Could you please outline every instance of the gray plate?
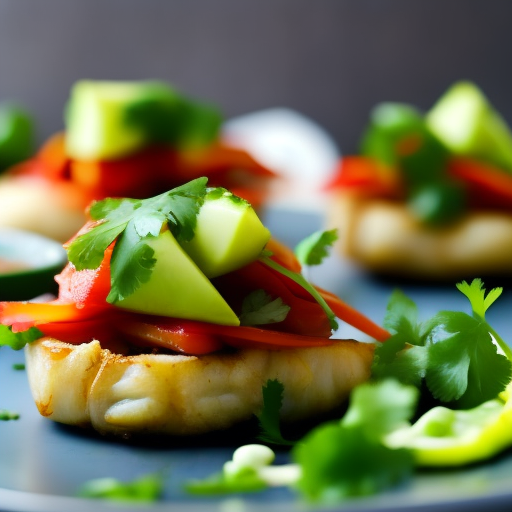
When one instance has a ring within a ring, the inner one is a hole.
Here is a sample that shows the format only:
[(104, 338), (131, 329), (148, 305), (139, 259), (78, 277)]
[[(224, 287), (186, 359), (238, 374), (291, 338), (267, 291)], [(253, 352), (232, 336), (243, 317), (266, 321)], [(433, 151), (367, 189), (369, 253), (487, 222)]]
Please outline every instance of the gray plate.
[[(73, 429), (60, 426), (39, 416), (31, 398), (25, 372), (13, 369), (13, 364), (23, 362), (23, 353), (1, 348), (0, 353), (0, 408), (20, 412), (19, 421), (0, 422), (0, 510), (12, 512), (69, 512), (94, 511), (177, 510), (196, 512), (287, 512), (308, 510), (291, 491), (276, 489), (261, 494), (211, 499), (189, 498), (180, 487), (190, 477), (204, 477), (220, 470), (224, 462), (229, 458), (237, 444), (230, 439), (204, 440), (198, 444), (176, 440), (151, 444), (131, 444), (111, 441)], [(512, 511), (512, 453), (507, 453), (488, 463), (456, 471), (422, 472), (404, 486), (376, 497), (346, 502), (334, 510), (369, 512), (400, 511)], [(310, 277), (316, 283), (335, 292), (378, 322), (382, 321), (388, 297), (394, 287), (391, 283), (374, 279), (333, 255), (321, 268), (314, 270)], [(94, 503), (73, 497), (81, 484), (90, 479), (111, 476), (125, 480), (156, 471), (165, 471), (165, 501), (145, 507), (124, 506), (105, 502)], [(425, 286), (403, 283), (399, 287), (418, 303), (422, 316), (428, 317), (441, 309), (467, 309), (466, 299), (452, 286)], [(266, 223), (277, 236), (292, 245), (319, 226), (320, 219), (316, 215), (275, 211), (267, 216)], [(509, 318), (512, 307), (512, 291), (506, 288), (504, 295), (489, 311), (489, 320), (505, 339), (512, 340), (512, 323)], [(341, 328), (339, 336), (352, 336), (350, 329)], [(279, 460), (286, 460), (286, 453), (279, 453)]]

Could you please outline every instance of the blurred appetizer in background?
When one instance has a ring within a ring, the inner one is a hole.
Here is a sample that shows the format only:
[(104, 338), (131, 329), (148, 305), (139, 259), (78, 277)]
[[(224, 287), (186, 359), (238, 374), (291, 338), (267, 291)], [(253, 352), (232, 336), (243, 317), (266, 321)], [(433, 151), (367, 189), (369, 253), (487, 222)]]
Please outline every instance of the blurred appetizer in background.
[(332, 200), (329, 212), (328, 225), (339, 227), (340, 249), (342, 254), (372, 271), (383, 274), (423, 279), (449, 280), (472, 276), (512, 275), (512, 135), (505, 121), (475, 84), (465, 81), (454, 84), (426, 114), (409, 105), (397, 103), (383, 103), (376, 106), (371, 114), (370, 122), (362, 137), (360, 154), (344, 157), (328, 187)]
[[(9, 169), (0, 181), (0, 225), (16, 227), (38, 232), (62, 241), (68, 239), (84, 222), (84, 208), (92, 200), (111, 196), (142, 198), (152, 196), (201, 176), (208, 176), (212, 185), (226, 187), (248, 200), (256, 207), (265, 201), (269, 183), (276, 175), (244, 150), (229, 143), (222, 135), (223, 118), (218, 108), (192, 100), (165, 83), (157, 81), (119, 82), (83, 80), (74, 84), (65, 112), (65, 131), (54, 135), (42, 146), (35, 156)], [(12, 166), (20, 160), (7, 162)]]
[[(274, 240), (248, 202), (223, 188), (206, 188), (206, 178), (199, 178), (160, 195), (143, 200), (111, 198), (93, 203), (89, 209), (89, 221), (66, 245), (69, 263), (55, 279), (60, 285), (58, 297), (50, 302), (0, 302), (0, 344), (19, 349), (26, 345), (27, 369), (34, 399), (41, 414), (57, 422), (93, 428), (101, 433), (128, 436), (132, 434), (196, 435), (228, 428), (253, 417), (263, 406), (262, 387), (275, 378), (284, 386), (282, 418), (285, 423), (317, 417), (341, 407), (353, 387), (369, 378), (375, 344), (331, 338), (341, 319), (365, 334), (367, 338), (383, 341), (391, 334), (332, 294), (311, 284), (301, 274), (301, 264), (293, 252)], [(326, 244), (319, 242), (302, 246), (303, 260), (318, 263)]]

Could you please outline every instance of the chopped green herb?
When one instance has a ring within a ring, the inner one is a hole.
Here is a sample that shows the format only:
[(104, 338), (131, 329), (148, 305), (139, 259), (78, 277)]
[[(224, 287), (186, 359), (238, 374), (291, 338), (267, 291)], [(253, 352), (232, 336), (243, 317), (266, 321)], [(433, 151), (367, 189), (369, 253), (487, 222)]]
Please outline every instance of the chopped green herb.
[(78, 496), (86, 498), (104, 499), (118, 501), (124, 501), (153, 502), (158, 500), (162, 494), (163, 486), (162, 476), (158, 474), (149, 474), (140, 477), (129, 482), (123, 482), (114, 478), (101, 478), (88, 481), (79, 489)]
[(271, 252), (265, 250), (260, 257), (260, 261), (282, 274), (291, 279), (308, 292), (318, 303), (321, 306), (329, 320), (331, 328), (335, 330), (339, 327), (334, 313), (319, 293), (312, 284), (308, 282), (302, 274), (289, 270), (270, 258), (272, 254)]
[(279, 297), (273, 300), (264, 290), (260, 289), (252, 292), (245, 298), (242, 307), (242, 313), (240, 317), (240, 321), (241, 325), (249, 326), (254, 325), (259, 325), (282, 322), (285, 319), (290, 309), (290, 307), (283, 303), (282, 299)]
[(392, 449), (384, 444), (384, 435), (406, 421), (413, 413), (417, 397), (416, 388), (404, 386), (394, 381), (384, 381), (377, 384), (362, 384), (352, 396), (349, 409), (342, 422), (332, 422), (324, 424), (311, 431), (293, 450), (293, 457), (300, 466), (302, 475), (297, 484), (299, 491), (310, 501), (328, 503), (335, 503), (348, 497), (373, 494), (394, 485), (410, 476), (415, 462), (409, 449)]
[(0, 325), (0, 346), (8, 346), (14, 350), (20, 350), (24, 348), (26, 344), (30, 343), (40, 338), (43, 334), (40, 330), (34, 327), (22, 332), (13, 333), (11, 326)]
[(325, 231), (318, 231), (313, 233), (298, 244), (295, 249), (295, 254), (301, 263), (308, 266), (321, 264), (324, 258), (328, 256), (328, 250), (334, 243), (337, 239), (337, 229)]
[(102, 261), (106, 250), (113, 241), (117, 239), (111, 262), (111, 290), (107, 299), (109, 303), (115, 303), (130, 295), (143, 283), (148, 281), (156, 261), (153, 257), (154, 251), (146, 242), (147, 239), (158, 236), (165, 222), (178, 241), (187, 241), (193, 238), (198, 214), (206, 193), (207, 178), (199, 178), (158, 196), (144, 200), (124, 199), (105, 199), (94, 204), (90, 210), (91, 218), (100, 222), (89, 231), (75, 239), (68, 249), (68, 257), (78, 270), (98, 268)]
[(21, 363), (17, 363), (13, 364), (12, 368), (17, 371), (21, 371), (25, 370), (25, 364)]
[(287, 440), (282, 436), (280, 426), (280, 412), (282, 405), (284, 389), (283, 384), (276, 379), (272, 380), (268, 380), (266, 384), (262, 389), (263, 397), (263, 406), (262, 411), (257, 415), (261, 432), (257, 437), (260, 441), (278, 445), (290, 445), (295, 444), (291, 441)]
[(0, 409), (0, 421), (18, 420), (20, 416), (19, 414), (14, 412), (2, 409)]
[[(459, 408), (475, 407), (486, 401), (494, 398), (505, 388), (512, 378), (512, 363), (510, 359), (510, 349), (485, 320), (485, 312), (501, 294), (501, 289), (493, 289), (486, 297), (481, 280), (476, 279), (470, 284), (464, 282), (457, 285), (458, 289), (469, 298), (474, 316), (462, 312), (442, 311), (426, 322), (418, 324), (416, 306), (400, 292), (395, 292), (389, 302), (385, 325), (394, 333), (392, 337), (376, 349), (374, 362), (372, 370), (374, 377), (380, 378), (392, 376), (405, 383), (412, 383), (419, 386), (424, 377), (427, 386), (434, 397), (440, 401), (450, 403)], [(493, 339), (497, 342), (507, 357), (499, 353)]]

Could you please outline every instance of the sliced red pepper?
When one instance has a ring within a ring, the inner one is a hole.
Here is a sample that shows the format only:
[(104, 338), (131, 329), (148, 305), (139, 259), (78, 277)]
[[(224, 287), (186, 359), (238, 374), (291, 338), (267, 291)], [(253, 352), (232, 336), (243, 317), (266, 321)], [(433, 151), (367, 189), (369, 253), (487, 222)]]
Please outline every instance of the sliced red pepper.
[(234, 310), (240, 312), (243, 300), (254, 290), (262, 289), (274, 299), (280, 297), (284, 303), (291, 308), (283, 321), (277, 324), (280, 331), (309, 336), (320, 336), (328, 338), (331, 334), (331, 329), (329, 321), (323, 310), (313, 297), (297, 285), (300, 290), (299, 294), (295, 294), (295, 287), (290, 286), (293, 281), (272, 269), (260, 261), (256, 261), (244, 267), (214, 280), (214, 284)]
[(134, 341), (144, 342), (191, 355), (199, 355), (216, 351), (227, 345), (239, 348), (255, 348), (271, 350), (277, 350), (285, 348), (291, 348), (314, 347), (331, 345), (337, 341), (323, 337), (299, 335), (254, 327), (234, 326), (229, 326), (178, 319), (164, 319), (153, 317), (139, 320), (135, 318), (122, 324), (119, 329)]
[(107, 307), (106, 299), (111, 287), (110, 262), (114, 245), (111, 245), (105, 252), (104, 260), (99, 267), (93, 270), (87, 269), (78, 271), (71, 263), (68, 263), (61, 273), (54, 278), (59, 285), (59, 295), (58, 297), (61, 302), (68, 302), (76, 304), (79, 309), (93, 305)]
[(374, 197), (395, 198), (399, 198), (403, 196), (403, 185), (400, 177), (400, 173), (370, 157), (360, 156), (346, 156), (340, 160), (338, 167), (332, 179), (327, 185), (327, 190), (345, 189), (354, 191), (365, 196)]
[(450, 160), (448, 166), (448, 174), (452, 177), (461, 180), (466, 184), (470, 200), (472, 206), (484, 208), (512, 210), (512, 175), (504, 171), (489, 164), (478, 161), (474, 159), (458, 157)]

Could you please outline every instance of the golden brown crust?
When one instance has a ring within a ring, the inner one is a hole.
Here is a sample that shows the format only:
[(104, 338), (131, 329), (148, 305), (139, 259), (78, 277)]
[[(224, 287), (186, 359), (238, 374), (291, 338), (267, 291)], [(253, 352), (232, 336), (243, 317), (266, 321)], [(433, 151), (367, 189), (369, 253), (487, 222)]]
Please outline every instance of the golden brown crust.
[(342, 255), (359, 263), (370, 270), (380, 273), (413, 278), (454, 279), (473, 276), (512, 275), (512, 215), (504, 212), (471, 212), (458, 221), (445, 227), (433, 228), (418, 223), (403, 204), (382, 199), (365, 198), (340, 192), (333, 197), (328, 216), (328, 227), (337, 227), (339, 232), (339, 250)]
[(326, 347), (272, 351), (250, 349), (228, 353), (210, 354), (202, 357), (162, 354), (146, 354), (131, 356), (121, 356), (101, 348), (99, 341), (78, 345), (72, 345), (49, 338), (43, 338), (26, 347), (27, 369), (34, 400), (41, 414), (57, 422), (94, 428), (102, 434), (128, 435), (134, 433), (178, 435), (196, 435), (228, 428), (251, 417), (262, 408), (262, 386), (270, 379), (277, 379), (284, 384), (285, 390), (282, 414), (283, 421), (295, 421), (313, 417), (334, 409), (343, 403), (354, 386), (368, 379), (373, 355), (373, 345), (345, 340)]

